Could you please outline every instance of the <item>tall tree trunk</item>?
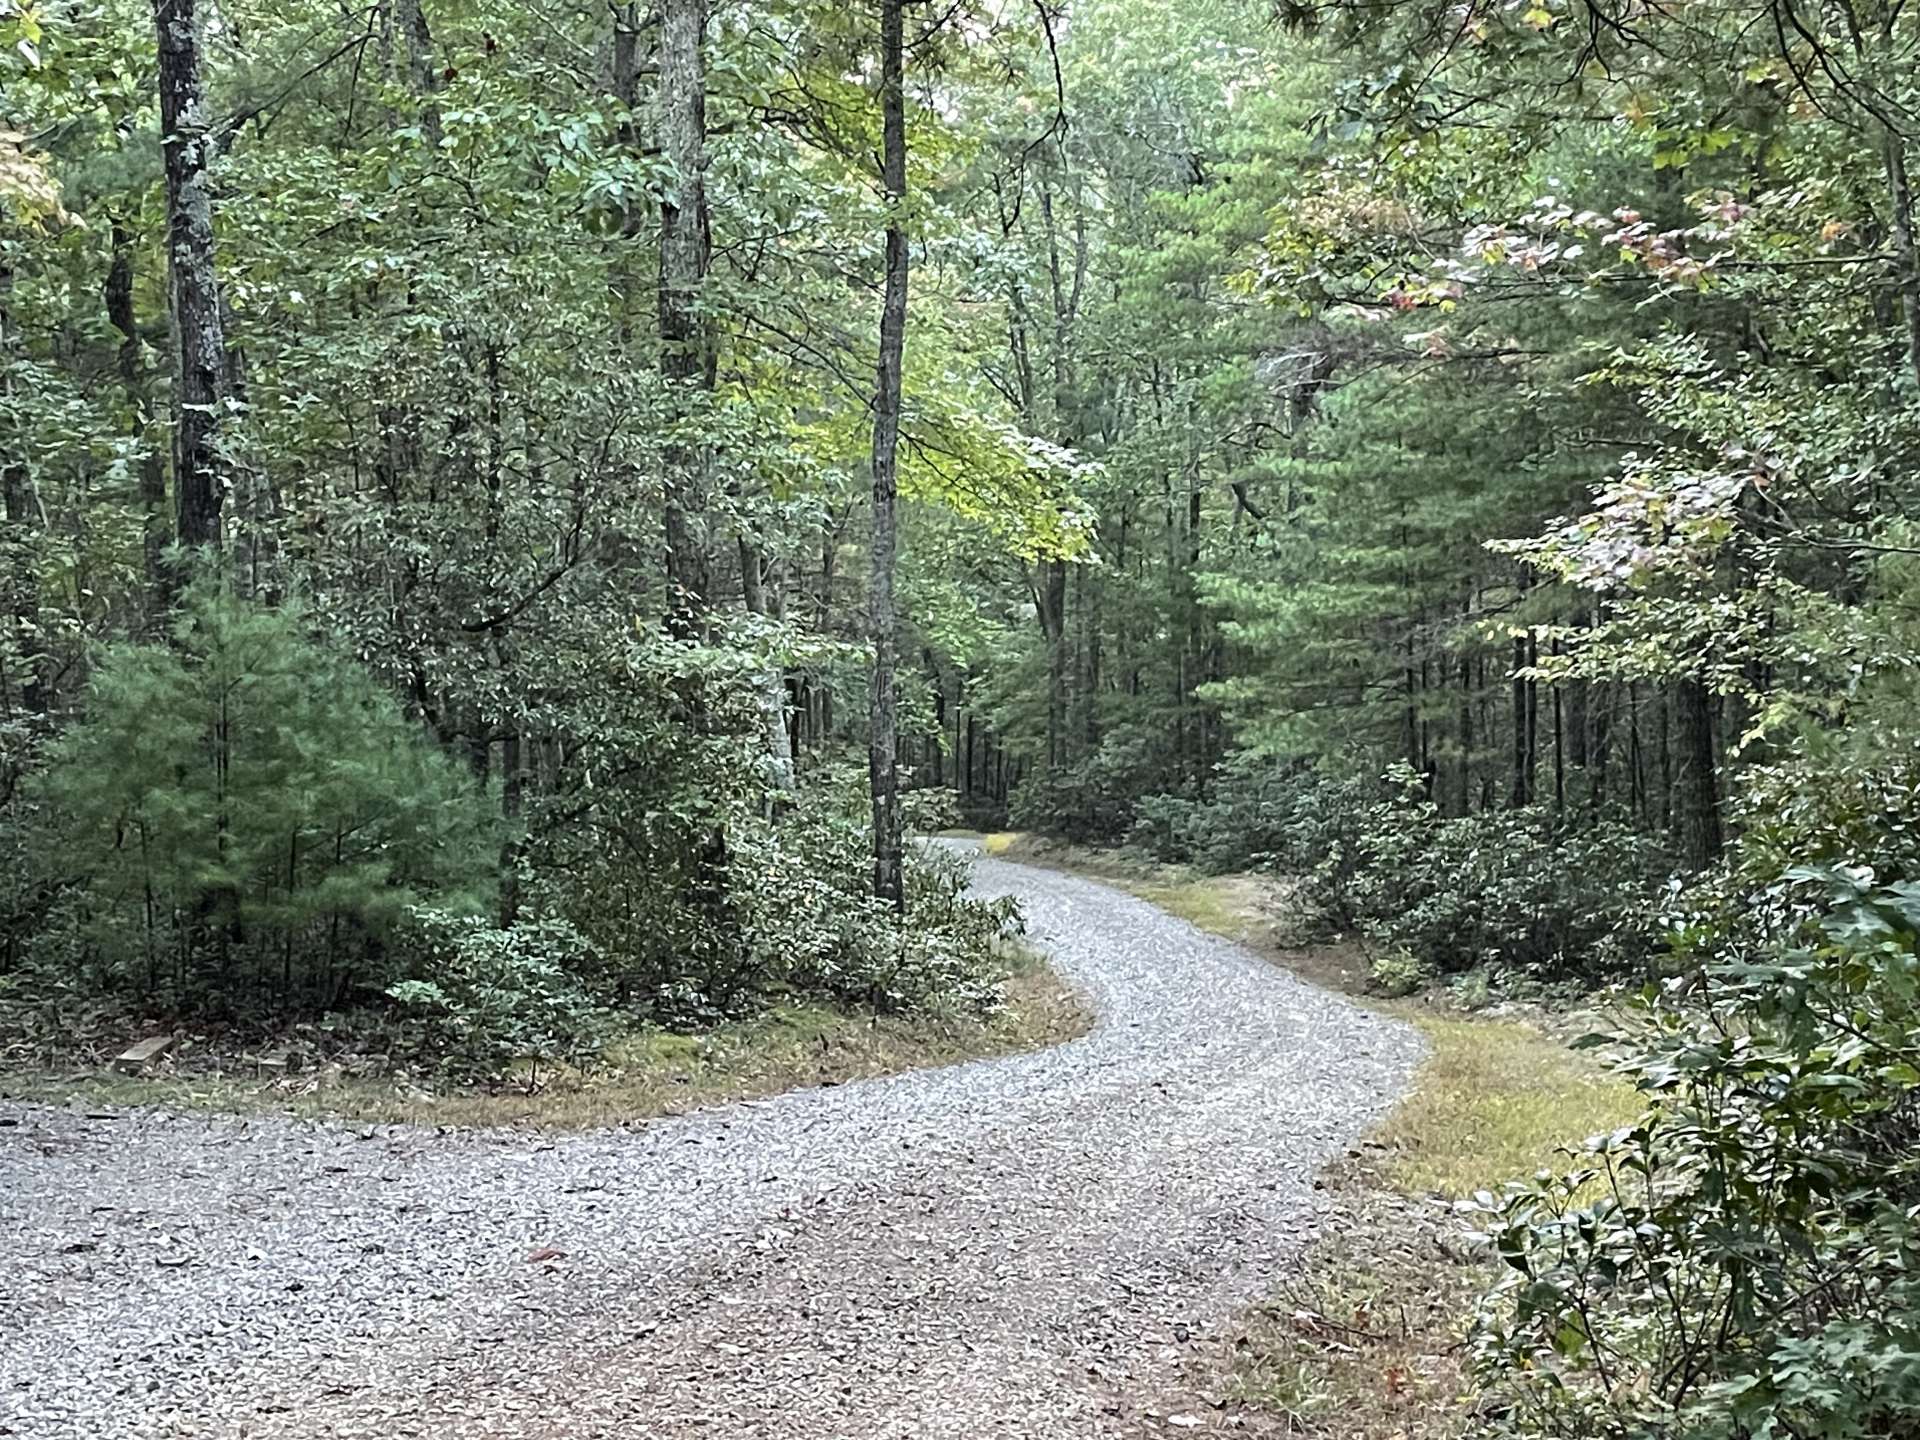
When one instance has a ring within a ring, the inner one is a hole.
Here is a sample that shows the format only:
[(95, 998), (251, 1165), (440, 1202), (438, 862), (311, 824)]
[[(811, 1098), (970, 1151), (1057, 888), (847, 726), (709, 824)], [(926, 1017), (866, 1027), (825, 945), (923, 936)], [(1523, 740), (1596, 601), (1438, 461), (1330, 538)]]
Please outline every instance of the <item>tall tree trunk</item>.
[(877, 376), (871, 465), (872, 493), (868, 635), (874, 652), (870, 701), (869, 772), (873, 819), (873, 884), (876, 897), (904, 910), (902, 841), (897, 748), (895, 597), (897, 457), (910, 256), (904, 214), (907, 189), (907, 149), (904, 83), (904, 0), (881, 0), (882, 185), (889, 212), (885, 244), (886, 266)]
[(131, 414), (130, 430), (140, 445), (139, 497), (143, 518), (143, 561), (151, 608), (150, 622), (157, 624), (166, 604), (165, 550), (174, 527), (166, 512), (166, 462), (162, 454), (150, 444), (154, 418), (152, 396), (148, 382), (134, 301), (132, 238), (124, 222), (117, 216), (111, 220), (112, 259), (102, 295), (109, 320), (121, 336), (117, 359), (122, 389)]
[(1904, 137), (1890, 126), (1883, 129), (1884, 160), (1890, 195), (1897, 276), (1906, 334), (1906, 359), (1916, 381), (1920, 383), (1920, 250), (1916, 247), (1913, 190), (1907, 166)]
[[(1063, 263), (1052, 185), (1044, 176), (1040, 181), (1039, 196), (1046, 249), (1053, 325), (1051, 347), (1053, 429), (1056, 441), (1069, 448), (1079, 443), (1080, 408), (1077, 395), (1073, 343), (1087, 274), (1088, 244), (1083, 207), (1077, 208), (1072, 270), (1069, 274)], [(1065, 561), (1051, 560), (1043, 564), (1042, 618), (1048, 650), (1048, 679), (1047, 746), (1049, 771), (1061, 768), (1070, 763), (1074, 728), (1070, 726), (1071, 690), (1077, 667), (1068, 646), (1069, 568)], [(1055, 145), (1064, 172), (1066, 161), (1064, 146)], [(1076, 584), (1073, 597), (1077, 604), (1082, 595)]]
[[(661, 149), (673, 172), (661, 205), (658, 304), (661, 373), (681, 389), (684, 404), (687, 390), (704, 397), (715, 385), (716, 356), (701, 296), (710, 261), (711, 239), (705, 184), (706, 151), (704, 38), (707, 20), (706, 0), (665, 0), (660, 53), (659, 109)], [(705, 531), (708, 458), (704, 446), (676, 442), (665, 453), (665, 529), (669, 632), (682, 639), (704, 638), (709, 628), (711, 578)]]
[(501, 927), (510, 928), (516, 924), (521, 910), (520, 856), (523, 845), (524, 794), (527, 777), (523, 736), (518, 729), (511, 729), (502, 738), (502, 816), (505, 831), (499, 860), (500, 880), (499, 911)]
[[(40, 614), (40, 586), (36, 552), (39, 507), (24, 445), (14, 444), (0, 458), (0, 490), (4, 491), (6, 612), (13, 632), (9, 662), (20, 667), (17, 682), (9, 674), (5, 697), (6, 708), (11, 710), (16, 683), (20, 708), (31, 716), (43, 713), (47, 707), (42, 672), (44, 640)], [(12, 390), (11, 371), (19, 350), (11, 306), (14, 278), (12, 268), (0, 268), (0, 369), (7, 392)]]
[(219, 295), (209, 172), (214, 147), (202, 81), (201, 44), (195, 0), (153, 0), (158, 42), (160, 119), (165, 173), (172, 324), (175, 348), (174, 463), (178, 540), (187, 549), (217, 549), (223, 541), (224, 461), (219, 451), (220, 429), (228, 395), (227, 354)]
[[(1530, 631), (1513, 639), (1513, 670), (1511, 678), (1513, 743), (1512, 750), (1513, 771), (1509, 801), (1511, 808), (1522, 808), (1532, 803), (1534, 796), (1534, 768), (1536, 715), (1533, 683), (1524, 676), (1532, 658)], [(1523, 573), (1519, 583), (1519, 592), (1523, 602), (1531, 587), (1530, 578)]]
[(1458, 673), (1460, 691), (1457, 710), (1458, 750), (1457, 814), (1464, 816), (1471, 812), (1471, 787), (1474, 759), (1473, 696), (1473, 672), (1471, 656), (1463, 654), (1459, 662)]
[(399, 38), (398, 52), (404, 71), (402, 79), (406, 89), (419, 101), (417, 116), (422, 133), (429, 143), (437, 146), (442, 136), (442, 121), (439, 108), (430, 98), (438, 88), (439, 76), (433, 57), (431, 31), (421, 0), (394, 0), (389, 19)]
[(1047, 768), (1050, 772), (1063, 767), (1067, 762), (1068, 664), (1065, 614), (1069, 577), (1066, 561), (1048, 560), (1041, 563), (1039, 584), (1036, 589), (1037, 609), (1047, 650), (1048, 666), (1046, 727)]

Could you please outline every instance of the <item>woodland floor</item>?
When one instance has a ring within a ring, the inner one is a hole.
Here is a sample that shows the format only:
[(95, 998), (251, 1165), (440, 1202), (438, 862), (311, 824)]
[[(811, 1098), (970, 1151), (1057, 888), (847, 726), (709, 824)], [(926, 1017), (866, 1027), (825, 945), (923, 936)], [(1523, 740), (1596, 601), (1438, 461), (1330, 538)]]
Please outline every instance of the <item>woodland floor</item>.
[(1195, 1363), (1287, 1269), (1330, 1208), (1315, 1174), (1353, 1149), (1401, 1091), (1422, 1051), (1413, 1029), (1302, 982), (1146, 903), (1087, 879), (983, 859), (979, 888), (1022, 896), (1036, 941), (1099, 1016), (1088, 1036), (1044, 1051), (726, 1106), (634, 1129), (547, 1136), (131, 1111), (110, 1120), (36, 1104), (0, 1105), (0, 1423), (0, 1433), (51, 1440), (162, 1436), (386, 1437), (1031, 1437), (1178, 1434), (1241, 1424), (1186, 1387)]

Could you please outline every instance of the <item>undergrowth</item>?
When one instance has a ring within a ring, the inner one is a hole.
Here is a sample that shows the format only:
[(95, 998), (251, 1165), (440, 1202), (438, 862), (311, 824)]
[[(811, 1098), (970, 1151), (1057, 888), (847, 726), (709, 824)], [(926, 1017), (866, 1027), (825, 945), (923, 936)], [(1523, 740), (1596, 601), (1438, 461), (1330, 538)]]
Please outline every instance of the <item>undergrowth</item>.
[(593, 1066), (520, 1067), (491, 1088), (439, 1084), (429, 1077), (357, 1075), (338, 1062), (321, 1059), (301, 1074), (268, 1076), (254, 1053), (196, 1054), (190, 1046), (169, 1059), (168, 1068), (152, 1076), (122, 1076), (97, 1066), (14, 1074), (0, 1083), (7, 1097), (99, 1107), (127, 1105), (249, 1113), (273, 1112), (365, 1122), (470, 1127), (514, 1126), (569, 1131), (611, 1126), (813, 1086), (832, 1085), (917, 1068), (1042, 1048), (1083, 1034), (1090, 1020), (1082, 1002), (1030, 948), (1009, 948), (1004, 1003), (990, 1015), (877, 1015), (810, 1001), (778, 1004), (748, 1019), (694, 1034), (639, 1030), (610, 1043)]

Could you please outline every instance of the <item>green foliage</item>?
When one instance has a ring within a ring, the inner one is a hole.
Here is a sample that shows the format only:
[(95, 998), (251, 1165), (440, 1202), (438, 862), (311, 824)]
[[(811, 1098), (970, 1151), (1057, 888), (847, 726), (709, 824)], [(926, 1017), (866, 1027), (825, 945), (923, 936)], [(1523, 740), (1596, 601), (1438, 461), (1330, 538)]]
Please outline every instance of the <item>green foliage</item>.
[(1096, 752), (1055, 770), (1038, 772), (1022, 783), (1010, 798), (1009, 816), (1012, 826), (1058, 836), (1078, 843), (1111, 844), (1125, 838), (1135, 818), (1135, 800), (1167, 777), (1163, 759), (1139, 732), (1128, 730), (1108, 736)]
[(988, 1014), (1000, 1005), (998, 947), (1021, 927), (1020, 916), (1009, 900), (981, 901), (966, 895), (970, 869), (962, 858), (935, 847), (917, 847), (907, 855), (905, 916), (871, 895), (871, 844), (861, 789), (848, 777), (813, 787), (805, 804), (741, 856), (758, 879), (746, 896), (745, 935), (765, 958), (770, 983), (803, 994), (827, 996), (845, 1003), (898, 1013)]
[(1649, 1112), (1640, 1123), (1591, 1141), (1570, 1171), (1478, 1201), (1483, 1225), (1509, 1274), (1489, 1300), (1476, 1340), (1477, 1363), (1519, 1434), (1657, 1436), (1700, 1440), (1782, 1434), (1854, 1437), (1905, 1433), (1920, 1417), (1914, 1323), (1920, 1232), (1914, 1221), (1915, 1100), (1920, 1088), (1920, 905), (1909, 883), (1881, 885), (1854, 869), (1803, 866), (1780, 877), (1800, 898), (1800, 923), (1771, 942), (1745, 947), (1705, 969), (1701, 999), (1652, 989), (1643, 996), (1640, 1025), (1617, 1040), (1633, 1047), (1624, 1068), (1644, 1092)]
[(317, 639), (297, 606), (269, 611), (205, 583), (188, 592), (167, 645), (130, 645), (108, 651), (91, 680), (82, 716), (53, 743), (27, 795), (27, 842), (43, 892), (57, 897), (52, 927), (29, 938), (34, 949), (58, 949), (101, 985), (142, 990), (159, 1002), (203, 1012), (333, 1005), (359, 987), (381, 988), (394, 972), (385, 942), (411, 905), (426, 902), (469, 912), (487, 905), (497, 836), (486, 796), (467, 773), (433, 749), (366, 672)]
[(1513, 969), (1534, 977), (1603, 976), (1646, 970), (1657, 945), (1649, 911), (1667, 876), (1663, 855), (1627, 828), (1589, 819), (1568, 822), (1544, 808), (1495, 811), (1469, 817), (1441, 818), (1430, 803), (1417, 800), (1375, 807), (1363, 844), (1367, 859), (1347, 888), (1344, 902), (1369, 932), (1445, 974), (1484, 968)]
[(1419, 992), (1432, 982), (1434, 969), (1407, 950), (1389, 950), (1374, 956), (1368, 967), (1368, 981), (1374, 990), (1389, 997), (1402, 997)]
[(1456, 974), (1488, 967), (1538, 978), (1599, 977), (1645, 965), (1655, 943), (1654, 903), (1664, 892), (1665, 856), (1630, 829), (1602, 818), (1568, 816), (1544, 806), (1449, 817), (1426, 795), (1419, 779), (1402, 766), (1374, 784), (1248, 753), (1223, 763), (1205, 801), (1160, 795), (1140, 800), (1132, 838), (1160, 859), (1192, 863), (1216, 872), (1260, 867), (1302, 879), (1299, 895), (1333, 929), (1359, 928), (1385, 945), (1382, 961), (1399, 982), (1412, 974)]
[(553, 919), (526, 920), (503, 930), (481, 917), (415, 907), (395, 944), (399, 966), (407, 977), (388, 986), (387, 995), (420, 1020), (419, 1043), (424, 1053), (456, 1070), (491, 1079), (521, 1061), (530, 1062), (530, 1084), (540, 1062), (574, 1058), (590, 1052), (608, 1037), (610, 1013), (589, 991), (584, 979), (604, 968), (588, 942), (566, 922)]
[(1212, 874), (1253, 868), (1314, 877), (1324, 907), (1344, 917), (1353, 876), (1365, 857), (1364, 818), (1379, 789), (1354, 778), (1335, 776), (1305, 760), (1276, 759), (1250, 751), (1235, 751), (1217, 767), (1205, 799), (1159, 794), (1144, 795), (1136, 804), (1131, 840), (1161, 860), (1191, 863)]

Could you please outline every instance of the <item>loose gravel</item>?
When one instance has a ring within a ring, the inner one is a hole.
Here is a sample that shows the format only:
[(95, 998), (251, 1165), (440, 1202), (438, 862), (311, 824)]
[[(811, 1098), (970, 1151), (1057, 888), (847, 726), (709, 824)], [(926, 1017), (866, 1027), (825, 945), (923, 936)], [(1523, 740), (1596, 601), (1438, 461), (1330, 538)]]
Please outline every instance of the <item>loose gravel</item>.
[(130, 1440), (134, 1437), (473, 1437), (568, 1440), (766, 1437), (770, 1440), (1113, 1436), (1189, 1430), (1196, 1416), (1151, 1409), (1192, 1347), (1263, 1289), (1316, 1225), (1315, 1170), (1346, 1149), (1403, 1089), (1420, 1049), (1416, 1036), (1127, 896), (1084, 879), (980, 859), (976, 888), (1022, 898), (1033, 935), (1100, 1016), (1088, 1037), (1039, 1053), (787, 1095), (628, 1129), (559, 1138), (125, 1111), (108, 1120), (34, 1105), (0, 1106), (0, 1434), (43, 1440)]

